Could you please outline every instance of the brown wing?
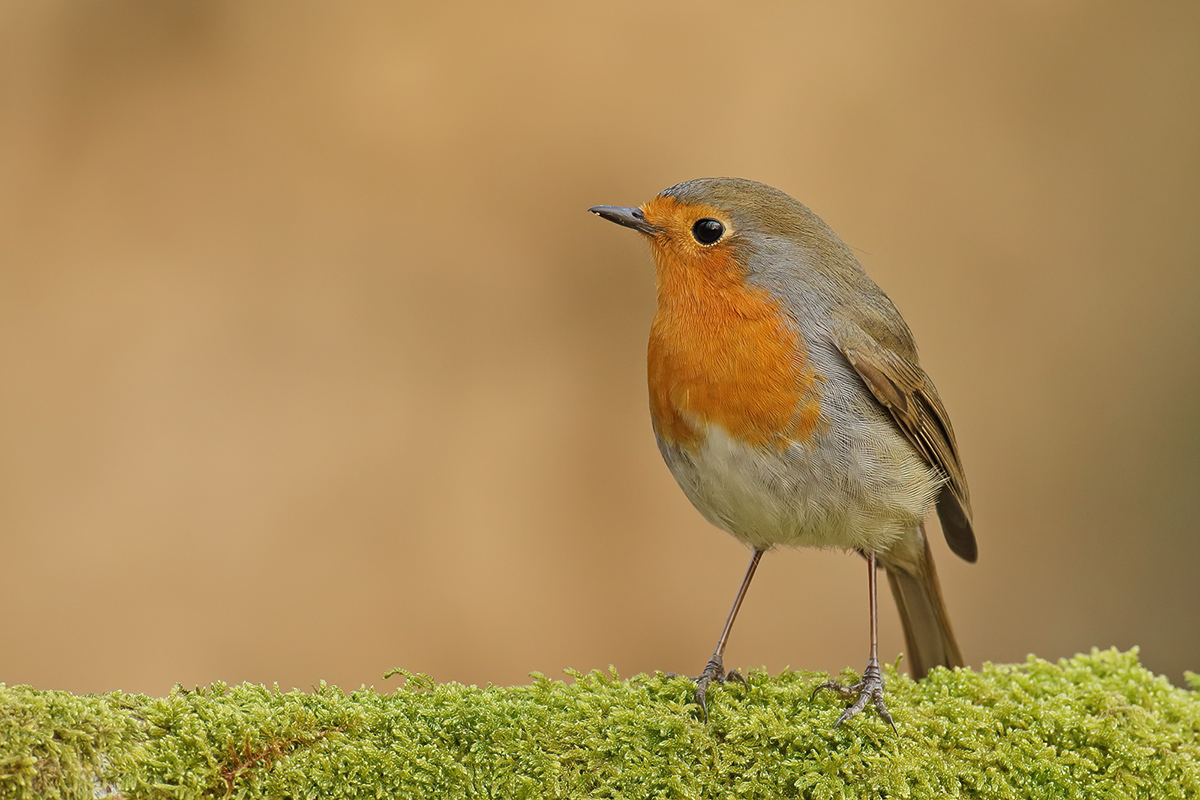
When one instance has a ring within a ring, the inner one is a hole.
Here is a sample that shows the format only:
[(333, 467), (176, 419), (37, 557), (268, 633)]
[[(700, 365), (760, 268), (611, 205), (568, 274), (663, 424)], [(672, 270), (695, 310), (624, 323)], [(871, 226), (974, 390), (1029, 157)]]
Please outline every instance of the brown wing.
[(948, 543), (952, 551), (969, 562), (977, 560), (977, 546), (972, 526), (969, 492), (949, 418), (933, 384), (915, 361), (881, 345), (861, 328), (854, 326), (839, 331), (837, 345), (881, 405), (888, 410), (899, 428), (930, 464), (941, 470), (949, 479), (938, 498), (937, 510)]

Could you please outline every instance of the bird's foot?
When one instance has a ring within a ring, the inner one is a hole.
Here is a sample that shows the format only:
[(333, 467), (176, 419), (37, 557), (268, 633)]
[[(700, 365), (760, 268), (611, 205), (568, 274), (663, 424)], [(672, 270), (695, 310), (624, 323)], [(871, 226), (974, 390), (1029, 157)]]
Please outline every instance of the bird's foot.
[(864, 671), (861, 679), (858, 683), (848, 686), (834, 680), (827, 681), (814, 689), (813, 698), (823, 689), (829, 689), (848, 699), (853, 698), (854, 702), (846, 708), (835, 723), (834, 728), (856, 715), (864, 709), (868, 702), (872, 702), (880, 715), (895, 731), (896, 726), (884, 703), (884, 680), (877, 660), (872, 658)]
[(704, 719), (708, 721), (708, 712), (706, 700), (706, 696), (709, 685), (713, 683), (723, 684), (729, 681), (737, 681), (745, 684), (746, 680), (738, 670), (731, 670), (726, 673), (723, 666), (723, 662), (720, 656), (715, 656), (708, 663), (701, 675), (696, 678), (696, 688), (695, 697), (701, 708)]

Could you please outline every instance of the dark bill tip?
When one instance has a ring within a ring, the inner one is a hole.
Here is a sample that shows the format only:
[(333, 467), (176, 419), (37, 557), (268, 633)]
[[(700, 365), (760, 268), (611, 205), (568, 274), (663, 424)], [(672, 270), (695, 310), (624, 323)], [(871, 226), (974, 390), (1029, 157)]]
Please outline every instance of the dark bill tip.
[(648, 235), (656, 233), (658, 229), (654, 226), (647, 222), (641, 210), (637, 208), (610, 206), (597, 206), (587, 209), (592, 213), (614, 223), (633, 229)]

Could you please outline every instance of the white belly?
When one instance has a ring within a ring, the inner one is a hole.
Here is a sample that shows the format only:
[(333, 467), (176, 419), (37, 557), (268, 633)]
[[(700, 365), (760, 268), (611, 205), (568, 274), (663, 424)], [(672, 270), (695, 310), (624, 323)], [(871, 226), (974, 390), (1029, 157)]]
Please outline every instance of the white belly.
[(773, 447), (751, 447), (733, 439), (719, 426), (709, 426), (703, 443), (691, 452), (659, 441), (664, 459), (688, 498), (708, 520), (758, 550), (781, 546), (831, 547), (884, 552), (901, 536), (914, 530), (931, 509), (944, 478), (927, 464), (886, 418), (874, 420), (860, 420), (855, 438), (818, 434), (819, 440), (805, 444), (793, 444), (781, 451)]

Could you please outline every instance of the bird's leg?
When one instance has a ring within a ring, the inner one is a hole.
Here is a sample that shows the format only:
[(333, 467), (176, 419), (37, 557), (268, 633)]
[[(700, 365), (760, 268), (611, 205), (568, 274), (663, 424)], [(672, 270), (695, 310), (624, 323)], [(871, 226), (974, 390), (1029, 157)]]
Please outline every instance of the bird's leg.
[(729, 634), (750, 583), (764, 550), (756, 549), (753, 555), (730, 613), (712, 657), (701, 674), (697, 679), (696, 698), (701, 708), (704, 718), (708, 719), (706, 696), (708, 686), (714, 681), (719, 684), (731, 680), (746, 681), (736, 669), (725, 673), (723, 665), (723, 656)]
[(813, 691), (813, 698), (821, 689), (829, 689), (835, 691), (845, 698), (854, 698), (854, 702), (843, 711), (834, 726), (835, 728), (864, 709), (868, 702), (872, 702), (880, 715), (895, 731), (895, 724), (884, 703), (884, 683), (877, 655), (877, 589), (876, 558), (874, 552), (866, 553), (869, 575), (870, 633), (870, 658), (859, 682), (850, 686), (846, 686), (837, 681), (831, 680), (820, 685)]

